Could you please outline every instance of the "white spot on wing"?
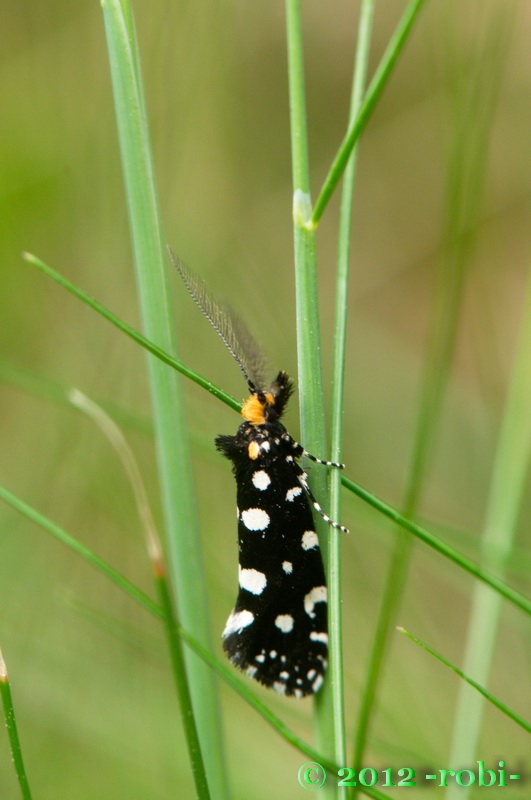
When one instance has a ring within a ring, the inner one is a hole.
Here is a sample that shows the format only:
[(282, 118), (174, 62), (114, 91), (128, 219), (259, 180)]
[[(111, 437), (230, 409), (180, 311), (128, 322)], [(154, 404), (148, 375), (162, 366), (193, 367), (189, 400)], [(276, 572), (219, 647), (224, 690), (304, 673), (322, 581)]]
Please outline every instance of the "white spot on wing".
[(240, 587), (256, 595), (260, 595), (263, 591), (267, 584), (267, 580), (265, 574), (254, 569), (244, 569), (239, 566), (239, 583)]
[(286, 694), (286, 686), (285, 684), (280, 682), (281, 681), (277, 681), (273, 683), (273, 689), (278, 693), (282, 695)]
[(314, 607), (317, 602), (327, 602), (327, 590), (326, 586), (319, 586), (314, 588), (304, 597), (304, 605), (306, 613), (313, 619), (315, 616)]
[(228, 618), (222, 637), (225, 638), (234, 633), (241, 633), (242, 629), (250, 625), (254, 620), (254, 614), (247, 610), (242, 610), (238, 612), (233, 611)]
[(271, 480), (268, 474), (265, 470), (260, 470), (253, 473), (252, 482), (255, 487), (261, 491), (265, 491), (271, 483)]
[(280, 672), (279, 676), (281, 679), (282, 680), (288, 680), (289, 678), (289, 672), (285, 671), (281, 671), (283, 672)]
[(316, 670), (314, 669), (312, 669), (308, 671), (307, 676), (308, 680), (311, 681), (314, 679), (317, 674)]
[(302, 487), (298, 486), (288, 490), (286, 496), (286, 501), (291, 502), (293, 502), (295, 498), (296, 497), (302, 494)]
[(244, 524), (248, 530), (255, 531), (262, 531), (266, 529), (270, 522), (270, 517), (265, 510), (257, 508), (251, 508), (242, 511), (241, 516)]
[(293, 565), (290, 561), (285, 561), (281, 564), (283, 569), (286, 574), (291, 574), (293, 570)]
[(255, 661), (259, 663), (264, 663), (265, 661), (265, 656), (264, 654), (260, 654), (255, 657)]
[(313, 692), (317, 692), (321, 686), (324, 680), (322, 675), (319, 675), (312, 684)]
[(328, 643), (328, 637), (327, 633), (321, 632), (311, 632), (310, 635), (310, 640), (320, 642), (327, 645)]
[(302, 537), (302, 547), (304, 550), (308, 550), (318, 546), (319, 543), (317, 535), (315, 531), (305, 531)]
[(275, 620), (276, 627), (280, 629), (284, 633), (289, 633), (293, 628), (294, 622), (294, 618), (288, 614), (278, 615)]

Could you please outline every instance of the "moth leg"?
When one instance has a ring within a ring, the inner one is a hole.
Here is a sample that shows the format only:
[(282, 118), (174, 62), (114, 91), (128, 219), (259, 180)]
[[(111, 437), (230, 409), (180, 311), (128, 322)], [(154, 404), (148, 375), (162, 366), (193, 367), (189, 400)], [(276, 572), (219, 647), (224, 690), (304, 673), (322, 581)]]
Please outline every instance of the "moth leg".
[(322, 465), (341, 469), (345, 469), (345, 464), (326, 460), (319, 459), (304, 449), (302, 445), (297, 442), (287, 433), (282, 437), (290, 443), (293, 454), (298, 458), (304, 456), (308, 458), (313, 462)]
[(334, 528), (348, 534), (350, 531), (344, 526), (331, 519), (324, 511), (312, 493), (307, 481), (307, 474), (299, 466), (296, 462), (292, 461), (292, 464), (295, 470), (297, 477), (299, 483), (315, 509), (325, 521)]
[(331, 461), (327, 460), (323, 460), (316, 457), (311, 454), (299, 445), (301, 448), (301, 455), (306, 457), (315, 463), (330, 467), (341, 469), (345, 469), (345, 464)]

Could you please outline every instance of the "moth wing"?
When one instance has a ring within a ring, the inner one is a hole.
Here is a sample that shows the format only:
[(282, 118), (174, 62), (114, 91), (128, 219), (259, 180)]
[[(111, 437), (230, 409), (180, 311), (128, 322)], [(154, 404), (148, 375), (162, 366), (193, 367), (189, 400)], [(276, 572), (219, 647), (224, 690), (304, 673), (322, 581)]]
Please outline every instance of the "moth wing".
[(283, 694), (301, 696), (316, 692), (320, 688), (327, 665), (328, 644), (327, 627), (327, 593), (323, 564), (309, 502), (297, 479), (294, 464), (281, 459), (268, 467), (260, 463), (238, 481), (239, 593), (223, 634), (225, 650), (232, 661), (253, 678)]

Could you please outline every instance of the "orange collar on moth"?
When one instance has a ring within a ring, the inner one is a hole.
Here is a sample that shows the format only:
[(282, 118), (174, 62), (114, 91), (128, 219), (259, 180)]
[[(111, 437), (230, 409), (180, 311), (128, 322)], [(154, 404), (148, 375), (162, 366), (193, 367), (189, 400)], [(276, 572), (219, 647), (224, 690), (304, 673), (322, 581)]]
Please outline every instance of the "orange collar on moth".
[(266, 410), (268, 406), (274, 406), (275, 402), (274, 396), (271, 392), (267, 392), (260, 397), (256, 394), (251, 394), (242, 407), (241, 414), (251, 425), (260, 425), (266, 423)]

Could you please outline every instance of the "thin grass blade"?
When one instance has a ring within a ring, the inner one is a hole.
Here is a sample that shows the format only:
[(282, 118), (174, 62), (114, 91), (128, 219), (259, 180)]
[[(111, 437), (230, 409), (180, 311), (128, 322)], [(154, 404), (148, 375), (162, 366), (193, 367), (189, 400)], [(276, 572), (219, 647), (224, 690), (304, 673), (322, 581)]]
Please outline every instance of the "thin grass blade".
[(12, 760), (18, 780), (23, 800), (31, 800), (31, 792), (24, 764), (22, 750), (17, 728), (16, 719), (7, 669), (1, 650), (0, 651), (0, 692), (4, 712), (5, 722), (8, 734), (11, 750)]
[[(109, 58), (118, 133), (142, 321), (147, 338), (157, 342), (170, 354), (177, 354), (175, 326), (171, 306), (166, 259), (166, 250), (149, 131), (138, 46), (131, 5), (127, 0), (104, 0), (102, 7)], [(180, 377), (158, 359), (148, 356), (147, 360), (153, 406), (155, 441), (169, 558), (169, 567), (181, 618), (206, 646), (210, 640), (206, 584), (192, 471), (187, 425)], [(212, 795), (219, 800), (224, 800), (228, 792), (217, 687), (211, 674), (195, 656), (187, 653), (187, 665), (194, 710), (204, 758), (209, 767), (209, 783)]]
[[(510, 719), (529, 733), (531, 733), (531, 724), (499, 700), (476, 681), (463, 672), (463, 671), (425, 643), (402, 627), (398, 627), (397, 630), (406, 635), (410, 640), (414, 642), (429, 653), (454, 672), (478, 693), (484, 697), (489, 702), (495, 706)], [(460, 758), (464, 757), (460, 754)], [(473, 763), (472, 761), (465, 763)]]
[(385, 87), (397, 60), (411, 32), (414, 23), (425, 0), (411, 0), (406, 9), (392, 37), (366, 93), (363, 103), (354, 121), (352, 122), (326, 178), (313, 210), (310, 225), (316, 227), (343, 174), (353, 149), (361, 134)]
[[(300, 0), (286, 0), (288, 68), (290, 107), (290, 127), (292, 158), (294, 246), (299, 393), (301, 438), (307, 450), (320, 457), (326, 452), (326, 443), (321, 365), (321, 351), (316, 266), (315, 235), (308, 223), (311, 216), (310, 183), (307, 139), (301, 11)], [(338, 744), (334, 722), (334, 712), (329, 680), (325, 682), (315, 701), (316, 736), (319, 749), (333, 761), (338, 755)], [(327, 507), (327, 487), (326, 472), (321, 470), (312, 472), (311, 487), (323, 506)], [(326, 569), (328, 562), (328, 532), (322, 519), (315, 519)]]
[[(515, 540), (519, 515), (524, 501), (527, 476), (531, 452), (531, 275), (523, 313), (523, 324), (503, 417), (494, 464), (482, 541), (483, 559), (488, 568), (504, 572)], [(492, 594), (484, 585), (477, 585), (474, 590), (464, 660), (464, 670), (477, 682), (486, 686), (489, 680), (502, 613), (501, 596)], [(458, 698), (450, 757), (465, 760), (475, 758), (481, 731), (484, 707), (480, 697), (467, 686), (461, 686)], [(450, 790), (449, 800), (458, 796)]]
[(188, 367), (178, 359), (131, 327), (108, 309), (81, 289), (73, 284), (36, 256), (28, 253), (23, 254), (26, 261), (37, 268), (110, 322), (117, 328), (142, 347), (162, 362), (176, 370), (208, 391), (236, 411), (240, 412), (241, 406), (236, 400), (214, 384)]
[[(436, 446), (440, 419), (450, 378), (467, 273), (471, 260), (482, 202), (484, 179), (487, 161), (486, 152), (497, 94), (487, 82), (478, 86), (473, 76), (466, 75), (466, 81), (461, 75), (460, 90), (453, 95), (453, 132), (447, 182), (446, 206), (443, 221), (443, 244), (439, 266), (438, 287), (429, 333), (418, 419), (416, 425), (412, 456), (407, 478), (402, 515), (410, 519), (416, 515)], [(369, 727), (389, 639), (401, 600), (411, 554), (412, 538), (400, 531), (393, 550), (387, 577), (359, 715), (355, 733), (355, 767), (359, 767), (363, 760)], [(469, 569), (472, 562), (461, 558), (461, 565), (479, 577), (479, 568)], [(479, 63), (485, 62), (479, 52)], [(478, 113), (471, 115), (471, 107)]]
[[(341, 198), (336, 287), (336, 303), (334, 337), (331, 427), (331, 460), (339, 463), (343, 462), (342, 449), (344, 389), (350, 248), (353, 197), (356, 168), (357, 146), (354, 146), (345, 171)], [(341, 576), (341, 535), (332, 535), (330, 539), (328, 572), (329, 598), (330, 660), (330, 674), (337, 747), (336, 758), (342, 763), (346, 763), (345, 719), (343, 677)], [(375, 0), (365, 0), (361, 4), (351, 98), (349, 122), (353, 122), (359, 112), (365, 86), (370, 47)], [(330, 516), (337, 521), (341, 518), (341, 474), (337, 469), (330, 473)]]
[(527, 614), (531, 616), (531, 600), (516, 590), (507, 585), (504, 581), (489, 573), (474, 562), (461, 554), (454, 548), (443, 542), (424, 528), (405, 517), (399, 512), (345, 476), (342, 476), (342, 482), (344, 486), (377, 510), (435, 550), (488, 586), (514, 605), (522, 610)]

